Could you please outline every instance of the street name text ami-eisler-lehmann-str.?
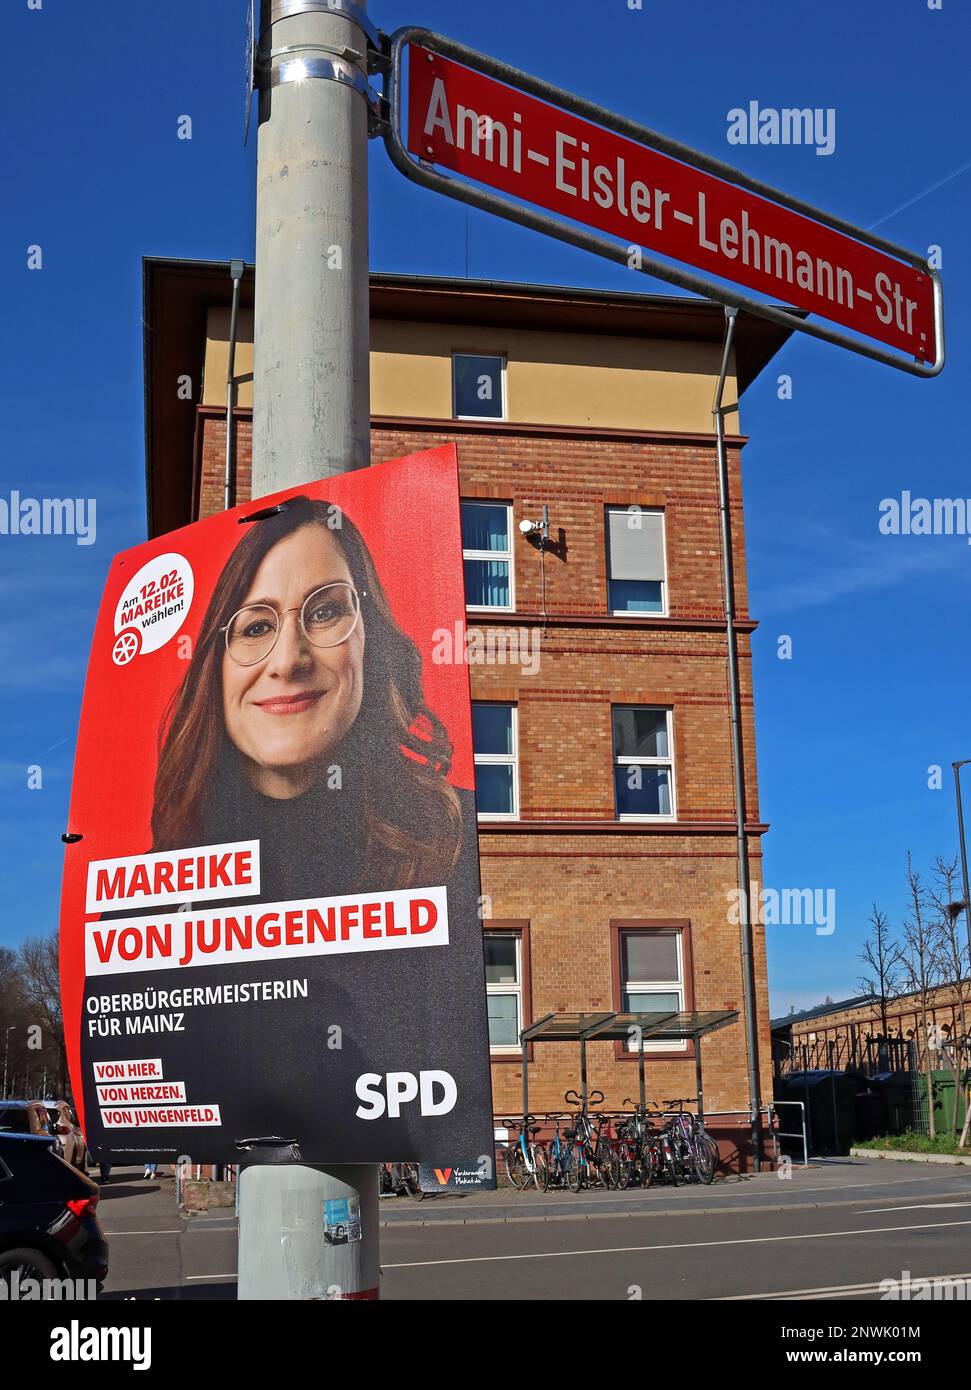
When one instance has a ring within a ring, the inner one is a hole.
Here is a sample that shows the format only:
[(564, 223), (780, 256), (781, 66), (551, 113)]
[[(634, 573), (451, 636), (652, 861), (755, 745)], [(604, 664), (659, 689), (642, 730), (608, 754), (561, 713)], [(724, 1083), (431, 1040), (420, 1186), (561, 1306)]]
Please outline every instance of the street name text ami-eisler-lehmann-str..
[(640, 245), (782, 299), (903, 349), (925, 362), (934, 356), (933, 284), (930, 275), (778, 204), (567, 113), (415, 45), (411, 53), (408, 146), (414, 155), (626, 240), (633, 250)]

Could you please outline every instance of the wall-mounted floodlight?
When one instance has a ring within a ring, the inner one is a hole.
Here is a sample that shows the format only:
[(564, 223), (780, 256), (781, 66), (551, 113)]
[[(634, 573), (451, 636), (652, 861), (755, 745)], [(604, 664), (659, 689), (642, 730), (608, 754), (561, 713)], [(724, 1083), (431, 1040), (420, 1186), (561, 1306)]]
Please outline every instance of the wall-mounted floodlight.
[(519, 524), (519, 530), (524, 537), (534, 537), (545, 544), (549, 539), (549, 507), (544, 504), (542, 521), (535, 521), (523, 518)]

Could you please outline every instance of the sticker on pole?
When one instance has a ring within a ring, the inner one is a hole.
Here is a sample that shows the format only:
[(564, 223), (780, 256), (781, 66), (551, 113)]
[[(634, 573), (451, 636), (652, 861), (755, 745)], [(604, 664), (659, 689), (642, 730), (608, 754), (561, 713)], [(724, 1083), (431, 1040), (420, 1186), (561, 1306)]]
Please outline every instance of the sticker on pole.
[(324, 1232), (325, 1242), (330, 1245), (338, 1245), (359, 1242), (362, 1238), (362, 1231), (360, 1213), (360, 1202), (358, 1197), (327, 1199), (324, 1204)]
[(151, 560), (141, 567), (128, 583), (118, 601), (114, 617), (115, 640), (111, 648), (112, 659), (117, 666), (127, 666), (134, 658), (160, 649), (176, 635), (184, 624), (192, 601), (194, 584), (192, 568), (185, 556), (173, 553), (166, 553)]

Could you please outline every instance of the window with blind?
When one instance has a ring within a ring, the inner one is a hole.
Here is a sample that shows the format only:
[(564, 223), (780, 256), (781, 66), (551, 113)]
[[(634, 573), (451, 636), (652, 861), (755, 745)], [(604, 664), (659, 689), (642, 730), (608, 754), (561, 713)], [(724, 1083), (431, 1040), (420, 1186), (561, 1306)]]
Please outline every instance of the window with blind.
[(607, 507), (605, 515), (607, 555), (608, 609), (614, 614), (667, 614), (667, 597), (664, 512), (632, 506), (628, 508)]
[[(623, 1010), (627, 1012), (668, 1013), (682, 1012), (685, 1007), (684, 962), (681, 932), (676, 930), (632, 930), (621, 932), (620, 942), (621, 996)], [(655, 1042), (647, 1039), (644, 1044), (653, 1050), (684, 1050), (684, 1042)], [(637, 1051), (637, 1044), (629, 1043), (628, 1050)]]
[(461, 522), (466, 606), (480, 611), (489, 609), (509, 611), (513, 609), (513, 572), (511, 538), (511, 507), (507, 504), (493, 502), (461, 501)]

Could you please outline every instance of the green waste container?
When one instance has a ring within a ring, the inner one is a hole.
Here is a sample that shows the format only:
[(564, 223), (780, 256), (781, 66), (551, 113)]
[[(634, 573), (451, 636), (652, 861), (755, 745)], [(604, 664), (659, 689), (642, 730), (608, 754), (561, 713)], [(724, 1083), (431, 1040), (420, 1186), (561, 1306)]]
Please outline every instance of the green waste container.
[[(938, 1135), (950, 1133), (952, 1129), (952, 1121), (954, 1097), (954, 1076), (950, 1070), (933, 1070), (932, 1075), (934, 1102), (935, 1130)], [(927, 1099), (927, 1077), (922, 1071), (913, 1076), (913, 1089), (915, 1097), (914, 1122), (910, 1127), (929, 1135)], [(957, 1130), (960, 1135), (965, 1115), (966, 1088), (962, 1081), (958, 1089)]]

